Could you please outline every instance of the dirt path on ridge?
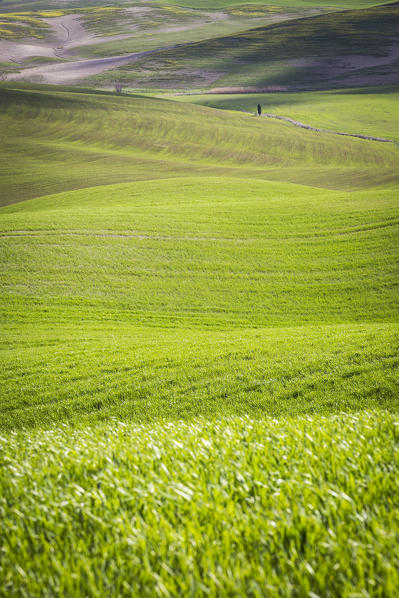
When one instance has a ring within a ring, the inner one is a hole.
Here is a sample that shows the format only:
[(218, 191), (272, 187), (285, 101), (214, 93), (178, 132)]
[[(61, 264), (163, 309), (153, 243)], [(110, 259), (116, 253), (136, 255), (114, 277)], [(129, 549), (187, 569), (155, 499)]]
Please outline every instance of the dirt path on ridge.
[[(337, 135), (357, 138), (365, 140), (381, 142), (386, 143), (392, 143), (399, 146), (399, 142), (391, 139), (380, 137), (369, 136), (369, 135), (341, 132), (328, 129), (318, 128), (295, 120), (289, 117), (281, 116), (269, 113), (262, 113), (262, 117), (280, 120), (287, 122), (293, 125), (304, 129), (322, 133), (332, 134)], [(251, 113), (247, 112), (247, 114), (253, 114)]]

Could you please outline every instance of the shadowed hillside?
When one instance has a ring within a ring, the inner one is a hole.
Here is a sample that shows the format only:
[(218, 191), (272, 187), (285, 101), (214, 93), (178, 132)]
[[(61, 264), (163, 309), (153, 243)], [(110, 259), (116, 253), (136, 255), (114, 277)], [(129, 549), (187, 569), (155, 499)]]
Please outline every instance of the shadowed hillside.
[(155, 53), (133, 65), (97, 77), (96, 81), (105, 81), (115, 75), (135, 86), (169, 87), (256, 86), (280, 85), (292, 89), (315, 88), (399, 83), (399, 46), (397, 34), (399, 27), (399, 3), (360, 10), (351, 10), (326, 14), (253, 29), (237, 34), (213, 39)]

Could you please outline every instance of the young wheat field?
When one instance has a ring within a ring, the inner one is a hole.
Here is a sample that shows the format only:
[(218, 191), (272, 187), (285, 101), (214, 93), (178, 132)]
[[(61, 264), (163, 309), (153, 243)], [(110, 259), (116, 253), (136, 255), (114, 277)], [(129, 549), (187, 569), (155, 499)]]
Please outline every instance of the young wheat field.
[[(399, 135), (397, 127), (397, 88), (309, 92), (262, 95), (204, 95), (148, 97), (95, 90), (9, 82), (0, 83), (0, 283), (1, 287), (0, 512), (0, 597), (105, 597), (396, 598), (399, 585), (399, 244)], [(302, 129), (287, 122), (253, 116), (258, 102), (270, 113), (287, 116), (316, 127), (391, 138), (386, 143)], [(205, 1), (180, 4), (208, 10), (211, 2)], [(374, 3), (353, 1), (348, 8), (361, 8)], [(295, 9), (316, 3), (293, 1)]]

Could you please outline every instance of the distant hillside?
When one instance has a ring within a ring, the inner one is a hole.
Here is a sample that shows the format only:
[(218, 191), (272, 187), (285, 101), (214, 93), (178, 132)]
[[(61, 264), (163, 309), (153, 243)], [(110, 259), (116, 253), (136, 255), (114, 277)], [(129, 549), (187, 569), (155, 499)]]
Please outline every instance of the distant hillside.
[[(164, 5), (210, 10), (233, 7), (257, 5), (262, 6), (266, 5), (272, 8), (310, 8), (314, 7), (339, 8), (359, 8), (371, 6), (385, 3), (380, 0), (273, 0), (272, 4), (269, 0), (155, 0), (148, 0), (148, 4), (155, 6), (159, 5), (166, 6)], [(43, 9), (60, 8), (61, 0), (0, 0), (1, 9)], [(62, 0), (62, 8), (73, 7), (83, 7), (108, 6), (111, 4), (119, 6), (128, 5), (130, 6), (144, 4), (143, 0), (118, 0), (112, 3), (107, 0)]]
[(42, 195), (83, 187), (158, 178), (193, 176), (213, 176), (246, 177), (285, 181), (337, 189), (356, 189), (398, 180), (399, 166), (399, 151), (393, 144), (371, 142), (302, 130), (287, 123), (256, 118), (247, 115), (157, 99), (99, 93), (73, 93), (66, 91), (52, 91), (39, 87), (23, 90), (8, 90), (0, 87), (0, 170), (2, 174), (0, 201), (2, 205)]
[(255, 113), (258, 102), (261, 104), (263, 112), (293, 119), (295, 121), (318, 128), (353, 134), (362, 134), (370, 136), (388, 138), (399, 142), (399, 121), (398, 117), (399, 97), (399, 86), (385, 87), (347, 89), (341, 90), (329, 90), (305, 92), (245, 93), (237, 93), (179, 94), (174, 96), (166, 95), (180, 102), (197, 104), (220, 109), (241, 111)]
[(217, 86), (255, 86), (259, 88), (271, 85), (278, 85), (293, 89), (303, 89), (390, 84), (399, 83), (399, 3), (390, 4), (366, 9), (336, 12), (260, 27), (235, 34), (181, 46), (156, 53), (122, 69), (105, 73), (97, 77), (97, 81), (102, 82), (118, 77), (134, 86), (160, 87), (209, 88)]

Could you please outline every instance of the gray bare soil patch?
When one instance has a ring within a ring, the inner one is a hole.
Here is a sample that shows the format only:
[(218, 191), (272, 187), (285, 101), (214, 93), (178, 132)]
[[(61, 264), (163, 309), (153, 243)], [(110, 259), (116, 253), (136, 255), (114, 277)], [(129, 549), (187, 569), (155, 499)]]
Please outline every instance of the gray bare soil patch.
[[(157, 7), (151, 6), (132, 6), (123, 9), (133, 17), (137, 17), (137, 24), (129, 21), (129, 32), (111, 36), (101, 36), (87, 30), (82, 24), (83, 14), (71, 14), (53, 18), (43, 18), (42, 20), (49, 28), (49, 33), (46, 40), (31, 39), (23, 41), (16, 41), (0, 40), (0, 62), (13, 62), (22, 66), (24, 62), (34, 57), (71, 59), (70, 66), (65, 64), (61, 67), (50, 64), (25, 69), (20, 75), (10, 74), (8, 78), (55, 84), (72, 84), (85, 78), (119, 66), (126, 62), (135, 61), (139, 56), (144, 56), (145, 52), (133, 55), (107, 57), (103, 59), (74, 60), (73, 55), (77, 48), (83, 48), (88, 46), (130, 38), (140, 32), (140, 19), (158, 15)], [(200, 28), (210, 23), (221, 21), (235, 21), (226, 11), (188, 11), (189, 15), (187, 22), (165, 23), (156, 26), (154, 33), (176, 33)], [(289, 13), (279, 13), (258, 19), (252, 19), (263, 24), (290, 19), (293, 15)], [(212, 73), (206, 74), (202, 77), (204, 83), (218, 79)]]
[(0, 62), (13, 62), (20, 64), (33, 57), (62, 58), (67, 58), (71, 50), (75, 48), (96, 44), (106, 41), (111, 41), (128, 38), (132, 34), (127, 34), (111, 36), (99, 36), (86, 30), (81, 23), (81, 19), (82, 15), (67, 15), (59, 17), (42, 19), (49, 27), (50, 32), (46, 40), (37, 40), (31, 39), (24, 42), (0, 40)]
[[(307, 68), (312, 70), (314, 74), (314, 78), (321, 81), (330, 82), (341, 81), (346, 86), (351, 85), (355, 86), (374, 85), (384, 84), (385, 85), (391, 85), (399, 83), (399, 70), (395, 64), (399, 58), (399, 43), (395, 43), (390, 46), (385, 54), (380, 56), (366, 55), (353, 55), (337, 56), (318, 58), (304, 58), (292, 59), (287, 62), (288, 66), (296, 68)], [(373, 81), (370, 81), (370, 74), (373, 69), (376, 71), (372, 74)], [(388, 67), (387, 71), (383, 67)]]
[(8, 79), (13, 80), (27, 80), (33, 82), (37, 82), (51, 84), (74, 84), (87, 78), (105, 71), (113, 69), (125, 64), (129, 64), (155, 52), (159, 50), (151, 50), (142, 52), (119, 56), (69, 62), (55, 65), (45, 65), (26, 69), (22, 72), (8, 75)]

